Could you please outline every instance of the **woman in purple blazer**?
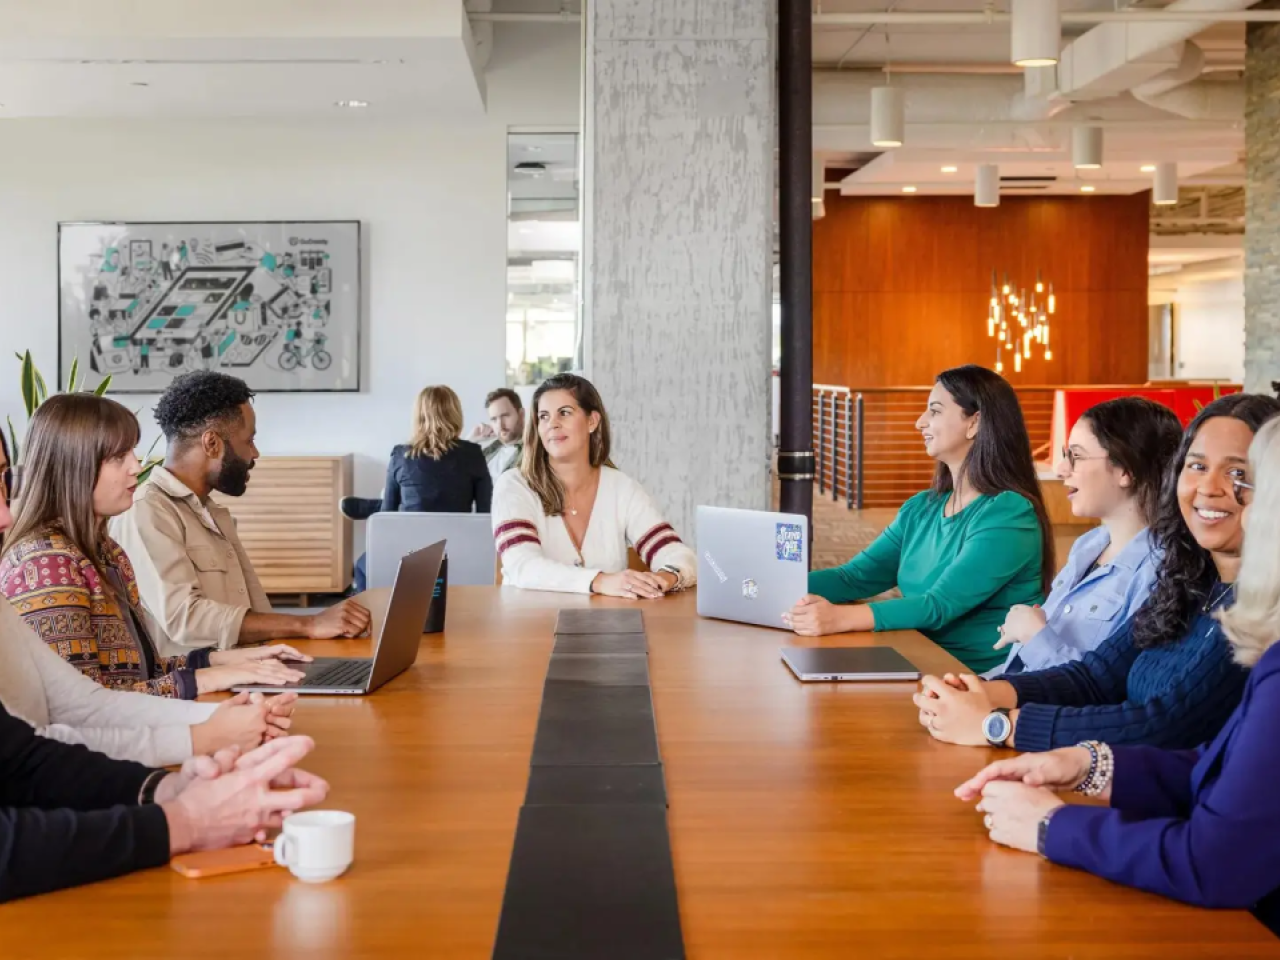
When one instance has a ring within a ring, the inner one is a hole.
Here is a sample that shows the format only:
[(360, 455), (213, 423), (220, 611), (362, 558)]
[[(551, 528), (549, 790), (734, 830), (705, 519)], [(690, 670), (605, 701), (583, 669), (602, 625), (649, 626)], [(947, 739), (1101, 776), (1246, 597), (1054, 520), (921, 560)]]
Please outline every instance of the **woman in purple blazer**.
[[(1167, 751), (1145, 746), (1114, 747), (1092, 741), (1042, 754), (1028, 754), (991, 764), (955, 791), (962, 800), (975, 801), (992, 840), (1125, 884), (1197, 905), (1224, 908), (1250, 908), (1267, 927), (1280, 936), (1280, 804), (1275, 800), (1274, 777), (1280, 766), (1280, 522), (1280, 420), (1272, 419), (1259, 431), (1250, 448), (1249, 472), (1257, 486), (1237, 479), (1234, 493), (1244, 509), (1246, 532), (1235, 605), (1218, 615), (1240, 665), (1252, 668), (1241, 703), (1212, 743), (1193, 750)], [(1054, 791), (1070, 789), (1108, 801), (1109, 807), (1066, 805)]]

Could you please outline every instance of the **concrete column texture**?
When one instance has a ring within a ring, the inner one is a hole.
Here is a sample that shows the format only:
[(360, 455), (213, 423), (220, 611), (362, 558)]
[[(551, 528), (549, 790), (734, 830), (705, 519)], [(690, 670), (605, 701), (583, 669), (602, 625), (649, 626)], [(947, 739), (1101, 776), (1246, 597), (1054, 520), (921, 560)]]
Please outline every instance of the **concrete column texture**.
[(594, 0), (584, 5), (586, 53), (584, 147), (584, 268), (585, 366), (611, 414), (615, 463), (644, 486), (686, 542), (693, 543), (696, 505), (705, 504), (761, 509), (769, 502), (774, 200), (774, 149), (776, 138), (775, 49), (776, 3), (772, 0)]
[[(1245, 339), (1245, 390), (1270, 394), (1272, 381), (1280, 381), (1280, 23), (1248, 24), (1245, 79), (1246, 89), (1245, 119), (1247, 164), (1246, 198)], [(1280, 0), (1265, 0), (1254, 9), (1280, 9)]]

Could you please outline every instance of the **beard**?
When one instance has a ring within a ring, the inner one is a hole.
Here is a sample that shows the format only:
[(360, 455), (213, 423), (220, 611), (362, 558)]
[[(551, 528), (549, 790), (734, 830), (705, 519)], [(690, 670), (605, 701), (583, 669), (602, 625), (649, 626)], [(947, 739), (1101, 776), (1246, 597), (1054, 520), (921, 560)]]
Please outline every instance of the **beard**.
[(227, 496), (234, 497), (240, 497), (246, 492), (249, 479), (249, 474), (253, 465), (252, 461), (241, 457), (233, 452), (230, 447), (225, 446), (218, 475), (212, 487), (217, 491)]

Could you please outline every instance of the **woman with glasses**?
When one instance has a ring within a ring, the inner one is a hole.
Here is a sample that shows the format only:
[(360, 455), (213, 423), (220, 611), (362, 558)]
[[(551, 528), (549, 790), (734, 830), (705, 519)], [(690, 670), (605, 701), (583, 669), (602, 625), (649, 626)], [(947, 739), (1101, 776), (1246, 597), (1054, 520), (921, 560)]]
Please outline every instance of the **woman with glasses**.
[(937, 739), (956, 744), (1006, 746), (1036, 753), (1089, 740), (1187, 750), (1214, 738), (1240, 701), (1247, 674), (1235, 661), (1214, 613), (1232, 602), (1243, 540), (1242, 514), (1251, 497), (1247, 458), (1251, 441), (1262, 424), (1280, 411), (1277, 399), (1238, 393), (1212, 402), (1191, 421), (1165, 479), (1152, 531), (1161, 553), (1156, 583), (1147, 602), (1121, 631), (1083, 658), (1052, 669), (1014, 673), (986, 682), (969, 675), (924, 678), (915, 699), (921, 724)]
[(1076, 517), (1101, 519), (1101, 525), (1077, 539), (1043, 607), (1019, 604), (1011, 608), (1000, 629), (996, 650), (1012, 645), (1007, 661), (987, 676), (1045, 669), (1081, 658), (1115, 634), (1147, 599), (1154, 583), (1158, 557), (1149, 528), (1155, 516), (1162, 478), (1181, 441), (1181, 425), (1170, 409), (1144, 398), (1126, 397), (1099, 403), (1085, 412), (1073, 427), (1057, 469)]
[[(1236, 602), (1217, 615), (1236, 663), (1250, 671), (1241, 702), (1213, 741), (1194, 750), (1172, 751), (1089, 742), (1046, 753), (1022, 756), (992, 764), (955, 790), (959, 799), (976, 805), (991, 840), (1116, 882), (1199, 906), (1253, 910), (1260, 921), (1280, 936), (1280, 804), (1276, 803), (1273, 778), (1280, 763), (1280, 538), (1280, 420), (1262, 427), (1249, 450), (1249, 464), (1258, 479), (1257, 494), (1243, 477), (1233, 476), (1234, 494), (1248, 503), (1240, 510), (1247, 533), (1241, 557)], [(1105, 806), (1065, 804), (1056, 792), (1074, 791), (1100, 799)]]

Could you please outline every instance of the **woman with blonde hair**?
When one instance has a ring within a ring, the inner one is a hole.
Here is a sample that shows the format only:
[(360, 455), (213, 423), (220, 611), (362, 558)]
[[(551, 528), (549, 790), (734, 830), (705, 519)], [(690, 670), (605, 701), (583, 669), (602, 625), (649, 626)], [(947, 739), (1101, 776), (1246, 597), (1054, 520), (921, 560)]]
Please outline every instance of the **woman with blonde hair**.
[[(955, 791), (961, 800), (975, 801), (992, 840), (1128, 885), (1197, 905), (1224, 908), (1250, 908), (1268, 928), (1280, 935), (1280, 807), (1275, 801), (1272, 777), (1280, 766), (1280, 552), (1280, 420), (1272, 419), (1260, 429), (1250, 447), (1248, 470), (1234, 481), (1234, 497), (1243, 508), (1245, 531), (1234, 605), (1217, 614), (1238, 663), (1251, 670), (1241, 702), (1212, 743), (1192, 750), (1169, 751), (1139, 746), (1113, 747), (1095, 741), (991, 764)], [(1073, 790), (1109, 802), (1109, 807), (1067, 805), (1054, 793), (1059, 790)]]
[[(469, 513), (489, 513), (494, 484), (483, 452), (478, 444), (460, 438), (464, 425), (462, 405), (457, 394), (449, 386), (433, 385), (421, 390), (414, 407), (412, 431), (409, 443), (398, 445), (392, 450), (380, 510), (384, 512)], [(359, 592), (366, 587), (366, 557), (361, 555), (355, 567), (354, 589)]]
[[(654, 599), (696, 583), (696, 559), (641, 486), (612, 465), (609, 420), (598, 392), (587, 379), (571, 374), (560, 374), (544, 382), (535, 392), (519, 471), (511, 470), (501, 475), (494, 494), (493, 527), (505, 584), (526, 589), (600, 594), (631, 599)], [(633, 548), (648, 570), (629, 570), (628, 548)]]

